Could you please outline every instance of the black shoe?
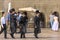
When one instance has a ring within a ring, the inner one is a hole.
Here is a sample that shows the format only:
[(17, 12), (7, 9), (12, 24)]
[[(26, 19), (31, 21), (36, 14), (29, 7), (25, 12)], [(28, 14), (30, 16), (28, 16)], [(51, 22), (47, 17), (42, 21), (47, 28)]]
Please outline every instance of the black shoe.
[(37, 38), (39, 37), (34, 37)]
[(15, 38), (12, 34), (10, 34), (12, 38), (16, 39)]
[(22, 36), (22, 33), (20, 38), (24, 38)]
[(24, 35), (23, 38), (26, 38)]
[(6, 39), (7, 39), (7, 37), (3, 37)]
[(24, 38), (22, 36), (19, 38)]

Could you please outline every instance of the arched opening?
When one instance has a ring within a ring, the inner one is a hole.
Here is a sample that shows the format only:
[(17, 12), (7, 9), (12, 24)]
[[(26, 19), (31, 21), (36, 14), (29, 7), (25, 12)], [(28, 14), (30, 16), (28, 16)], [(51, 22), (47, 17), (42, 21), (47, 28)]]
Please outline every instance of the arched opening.
[(45, 16), (43, 12), (40, 12), (40, 16), (39, 14), (40, 18), (41, 22), (40, 20), (40, 26), (43, 28), (45, 28), (45, 22), (46, 24), (45, 20)]

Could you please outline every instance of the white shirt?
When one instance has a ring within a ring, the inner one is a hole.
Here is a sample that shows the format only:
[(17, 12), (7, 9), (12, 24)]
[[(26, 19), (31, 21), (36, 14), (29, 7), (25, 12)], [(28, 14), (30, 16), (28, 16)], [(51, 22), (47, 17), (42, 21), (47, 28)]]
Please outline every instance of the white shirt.
[(1, 26), (4, 24), (6, 24), (5, 17), (1, 17)]
[(19, 17), (23, 16), (21, 15), (23, 14), (19, 14)]

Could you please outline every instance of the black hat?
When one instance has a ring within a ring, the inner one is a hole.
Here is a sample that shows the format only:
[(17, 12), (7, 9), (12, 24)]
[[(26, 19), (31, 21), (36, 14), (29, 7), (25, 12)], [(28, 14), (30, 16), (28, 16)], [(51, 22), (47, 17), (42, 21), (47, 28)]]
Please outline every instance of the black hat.
[(13, 8), (11, 10), (10, 8), (10, 13), (11, 13), (16, 10)]
[(36, 10), (36, 14), (40, 13), (39, 10)]

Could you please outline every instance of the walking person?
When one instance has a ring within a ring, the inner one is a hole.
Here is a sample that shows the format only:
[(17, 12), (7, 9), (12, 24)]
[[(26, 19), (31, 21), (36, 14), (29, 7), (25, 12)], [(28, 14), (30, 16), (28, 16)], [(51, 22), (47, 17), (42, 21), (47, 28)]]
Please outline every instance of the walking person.
[(21, 25), (20, 30), (21, 34), (21, 38), (25, 38), (26, 28), (25, 29), (26, 18), (24, 13), (22, 13), (21, 19), (19, 23)]
[[(18, 11), (17, 16), (17, 28), (18, 26), (19, 30), (21, 25), (19, 25), (19, 23), (21, 19), (21, 15), (22, 15), (20, 11)], [(20, 30), (19, 31), (18, 33), (20, 33)]]
[(21, 14), (18, 10), (17, 17), (17, 25), (19, 28), (19, 23), (21, 16)]
[(57, 12), (54, 12), (54, 22), (52, 26), (52, 30), (54, 31), (58, 31), (59, 25), (58, 19)]
[(14, 21), (15, 25), (14, 23), (15, 27), (15, 33), (17, 33), (17, 13), (15, 11), (14, 15), (14, 19), (15, 23)]
[(11, 9), (10, 12), (11, 13), (10, 18), (10, 26), (11, 34), (10, 34), (12, 38), (16, 38), (14, 36), (15, 31), (16, 33), (16, 28), (15, 24), (16, 22), (16, 18), (14, 12), (15, 14), (15, 9)]
[(50, 18), (49, 16), (50, 20), (50, 27), (51, 29), (54, 21), (54, 13), (50, 14)]
[(16, 27), (15, 29), (15, 21), (16, 23), (15, 18), (16, 20), (15, 16), (14, 12), (15, 14), (15, 9), (13, 8), (11, 9), (10, 10), (6, 17), (6, 22), (7, 26), (10, 25), (11, 34), (10, 32), (10, 34), (12, 38), (16, 38), (14, 36), (14, 34), (16, 30), (15, 31)]
[(40, 24), (39, 12), (37, 9), (36, 14), (34, 18), (34, 34), (35, 38), (38, 38), (38, 34), (41, 33)]
[(2, 29), (0, 33), (1, 34), (4, 30), (4, 38), (7, 38), (7, 32), (6, 21), (5, 16), (5, 12), (2, 12), (1, 23)]
[(25, 18), (24, 16), (25, 20), (25, 32), (27, 32), (27, 31), (28, 19), (27, 12), (26, 11), (24, 12)]

